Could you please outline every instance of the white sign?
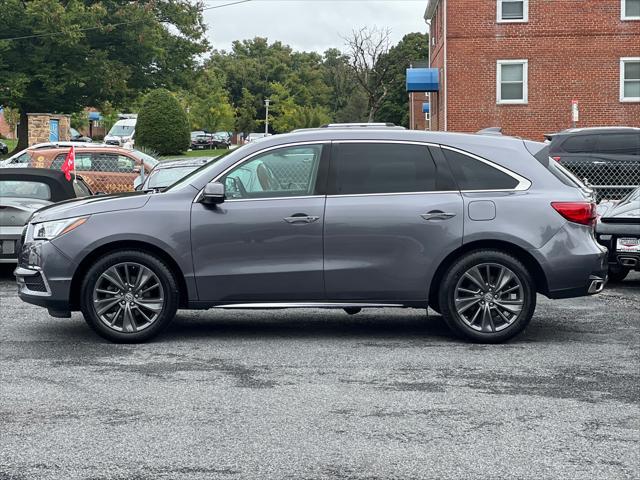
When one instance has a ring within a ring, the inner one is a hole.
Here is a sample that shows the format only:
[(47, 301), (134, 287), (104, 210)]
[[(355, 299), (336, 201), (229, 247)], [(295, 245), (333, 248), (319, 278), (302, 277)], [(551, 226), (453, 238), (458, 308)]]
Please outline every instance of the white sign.
[(578, 101), (573, 99), (572, 104), (572, 110), (571, 108), (572, 116), (572, 121), (577, 123), (579, 120), (579, 108)]

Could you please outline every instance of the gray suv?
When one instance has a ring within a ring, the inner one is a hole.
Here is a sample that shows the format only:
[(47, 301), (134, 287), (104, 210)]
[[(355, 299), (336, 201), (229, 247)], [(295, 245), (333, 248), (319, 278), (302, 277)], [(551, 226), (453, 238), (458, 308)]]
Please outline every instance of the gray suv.
[(537, 292), (554, 299), (599, 293), (607, 279), (607, 251), (594, 240), (595, 207), (587, 189), (558, 163), (549, 159), (546, 145), (508, 137), (410, 131), (381, 127), (369, 128), (321, 128), (274, 136), (244, 146), (199, 169), (162, 192), (143, 192), (70, 201), (36, 211), (25, 229), (16, 275), (21, 299), (47, 308), (53, 317), (69, 317), (72, 311), (81, 310), (88, 324), (101, 336), (116, 342), (140, 342), (155, 336), (173, 320), (177, 309), (237, 308), (252, 309), (295, 307), (340, 308), (353, 315), (366, 307), (430, 307), (441, 314), (455, 333), (477, 342), (502, 342), (522, 331), (533, 317)]

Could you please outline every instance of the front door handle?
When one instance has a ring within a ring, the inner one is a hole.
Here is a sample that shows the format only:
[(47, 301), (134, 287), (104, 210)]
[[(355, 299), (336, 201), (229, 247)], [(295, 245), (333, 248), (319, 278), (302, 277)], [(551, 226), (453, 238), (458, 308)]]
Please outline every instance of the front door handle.
[(454, 217), (457, 215), (454, 213), (448, 213), (440, 211), (432, 211), (425, 214), (421, 214), (420, 216), (425, 220), (429, 221), (430, 220), (446, 220)]
[(299, 224), (303, 223), (307, 224), (312, 223), (319, 220), (320, 216), (312, 216), (304, 214), (295, 214), (284, 218), (284, 221), (291, 224)]

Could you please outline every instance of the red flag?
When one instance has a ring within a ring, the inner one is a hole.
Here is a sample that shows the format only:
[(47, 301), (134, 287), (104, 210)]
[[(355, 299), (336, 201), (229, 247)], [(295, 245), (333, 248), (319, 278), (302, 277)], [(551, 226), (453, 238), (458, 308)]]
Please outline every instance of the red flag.
[(69, 151), (62, 166), (61, 170), (65, 173), (65, 177), (67, 181), (71, 181), (71, 172), (75, 170), (75, 151), (73, 145)]

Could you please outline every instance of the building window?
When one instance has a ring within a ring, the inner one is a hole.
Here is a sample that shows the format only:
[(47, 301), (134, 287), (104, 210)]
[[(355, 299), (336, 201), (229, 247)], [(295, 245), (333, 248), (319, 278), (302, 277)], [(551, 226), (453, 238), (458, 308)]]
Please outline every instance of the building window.
[(515, 22), (528, 22), (528, 6), (529, 0), (497, 0), (497, 21), (502, 23)]
[(623, 102), (640, 102), (640, 57), (635, 57), (633, 58), (621, 58), (620, 65), (620, 100)]
[(497, 104), (526, 104), (528, 101), (528, 60), (499, 60), (497, 63)]
[(621, 0), (621, 20), (640, 20), (640, 0)]

